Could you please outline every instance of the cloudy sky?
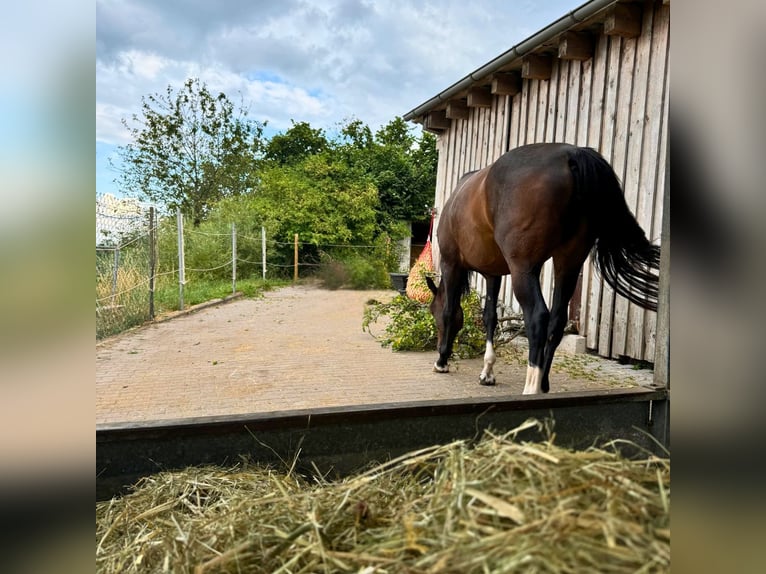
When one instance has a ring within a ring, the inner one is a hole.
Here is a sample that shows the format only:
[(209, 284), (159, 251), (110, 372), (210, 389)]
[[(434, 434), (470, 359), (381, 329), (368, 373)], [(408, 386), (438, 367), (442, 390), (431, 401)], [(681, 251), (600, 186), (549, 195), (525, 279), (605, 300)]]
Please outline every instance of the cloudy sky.
[(169, 84), (176, 89), (189, 77), (200, 78), (214, 92), (222, 91), (234, 102), (244, 101), (251, 119), (268, 122), (267, 136), (290, 127), (292, 120), (309, 122), (312, 126), (330, 131), (341, 122), (352, 117), (362, 120), (374, 130), (410, 110), (581, 4), (585, 0), (442, 0), (253, 0), (96, 0), (96, 116), (97, 192), (115, 192), (114, 173), (107, 164), (119, 145), (128, 143), (128, 132), (120, 121), (140, 111), (142, 96), (165, 91)]

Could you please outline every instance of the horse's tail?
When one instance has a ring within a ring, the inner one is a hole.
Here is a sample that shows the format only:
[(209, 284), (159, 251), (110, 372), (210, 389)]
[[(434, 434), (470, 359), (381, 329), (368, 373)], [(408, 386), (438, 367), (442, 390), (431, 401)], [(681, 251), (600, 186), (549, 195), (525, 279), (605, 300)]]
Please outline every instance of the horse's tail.
[(576, 195), (586, 204), (590, 219), (595, 227), (596, 241), (592, 255), (598, 269), (605, 280), (615, 291), (641, 307), (656, 311), (658, 298), (660, 247), (650, 244), (645, 234), (626, 204), (620, 182), (610, 165), (599, 153), (590, 148), (577, 148), (571, 153), (569, 163), (575, 182)]

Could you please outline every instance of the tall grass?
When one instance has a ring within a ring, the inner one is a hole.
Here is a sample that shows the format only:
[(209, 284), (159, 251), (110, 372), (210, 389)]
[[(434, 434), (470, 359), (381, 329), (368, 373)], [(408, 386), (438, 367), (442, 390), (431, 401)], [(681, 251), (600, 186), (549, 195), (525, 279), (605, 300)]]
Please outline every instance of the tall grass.
[(134, 246), (130, 249), (120, 250), (115, 257), (115, 251), (97, 251), (96, 280), (96, 335), (97, 339), (112, 335), (149, 320), (148, 289), (148, 252), (140, 246)]

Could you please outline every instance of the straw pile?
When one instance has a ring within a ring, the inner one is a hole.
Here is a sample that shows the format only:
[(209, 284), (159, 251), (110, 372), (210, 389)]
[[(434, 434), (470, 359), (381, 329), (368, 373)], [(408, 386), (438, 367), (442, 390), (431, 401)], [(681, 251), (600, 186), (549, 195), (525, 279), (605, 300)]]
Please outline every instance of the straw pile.
[(264, 467), (196, 468), (159, 474), (143, 479), (129, 495), (97, 504), (96, 563), (98, 572), (186, 572), (198, 574), (214, 572), (460, 572), (662, 572), (670, 569), (669, 490), (670, 460), (647, 455), (643, 460), (629, 460), (602, 448), (575, 452), (546, 443), (518, 442), (516, 433), (541, 423), (531, 421), (503, 435), (488, 433), (473, 446), (464, 440), (420, 450), (340, 481), (304, 480), (289, 469), (281, 473)]

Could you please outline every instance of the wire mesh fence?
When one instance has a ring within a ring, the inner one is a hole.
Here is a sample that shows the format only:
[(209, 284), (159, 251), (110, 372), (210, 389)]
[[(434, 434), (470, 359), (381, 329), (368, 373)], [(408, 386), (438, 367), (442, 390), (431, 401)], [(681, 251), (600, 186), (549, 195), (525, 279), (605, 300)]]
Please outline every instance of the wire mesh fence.
[[(327, 288), (351, 287), (356, 288), (391, 286), (387, 270), (401, 255), (399, 245), (384, 241), (378, 244), (360, 245), (305, 242), (295, 233), (290, 242), (267, 237), (266, 229), (256, 222), (239, 229), (232, 222), (202, 229), (187, 224), (180, 212), (168, 213), (130, 199), (119, 199), (106, 195), (97, 197), (96, 292), (96, 338), (101, 339), (153, 319), (158, 313), (184, 309), (192, 300), (220, 297), (237, 291), (239, 284), (246, 280), (300, 279), (310, 275), (319, 277)], [(205, 293), (195, 293), (194, 289), (204, 289)]]
[(100, 338), (144, 322), (151, 318), (152, 311), (148, 295), (150, 291), (150, 279), (153, 275), (151, 267), (151, 256), (153, 249), (152, 235), (154, 211), (151, 207), (130, 199), (122, 199), (106, 194), (97, 197), (96, 208), (96, 336)]

